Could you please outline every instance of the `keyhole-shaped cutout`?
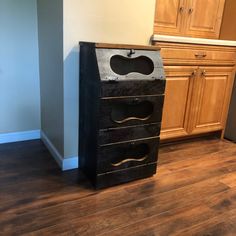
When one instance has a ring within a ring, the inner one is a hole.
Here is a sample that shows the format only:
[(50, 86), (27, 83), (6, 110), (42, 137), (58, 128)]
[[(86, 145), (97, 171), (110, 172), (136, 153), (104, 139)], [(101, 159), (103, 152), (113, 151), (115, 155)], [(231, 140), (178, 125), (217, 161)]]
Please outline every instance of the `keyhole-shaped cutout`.
[(143, 121), (148, 120), (151, 116), (153, 112), (153, 105), (151, 102), (147, 101), (142, 101), (140, 102), (136, 100), (133, 101), (135, 102), (124, 103), (120, 102), (120, 103), (114, 105), (112, 109), (111, 116), (112, 120), (117, 123), (121, 124), (131, 120), (138, 120)]

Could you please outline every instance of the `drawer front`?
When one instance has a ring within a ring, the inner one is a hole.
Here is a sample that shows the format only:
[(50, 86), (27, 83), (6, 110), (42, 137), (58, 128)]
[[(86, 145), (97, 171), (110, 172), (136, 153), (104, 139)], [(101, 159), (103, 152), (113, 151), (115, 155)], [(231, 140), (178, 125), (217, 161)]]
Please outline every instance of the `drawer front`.
[(132, 97), (114, 98), (104, 99), (100, 99), (100, 112), (99, 125), (100, 129), (116, 127), (123, 127), (136, 125), (140, 125), (144, 124), (161, 122), (164, 96), (154, 96)]
[(102, 81), (107, 80), (112, 76), (117, 76), (119, 80), (127, 80), (127, 76), (129, 78), (144, 79), (148, 77), (152, 77), (157, 75), (160, 68), (163, 68), (162, 60), (160, 55), (160, 51), (135, 50), (131, 48), (129, 49), (96, 49), (96, 55), (98, 59), (98, 65), (100, 76)]
[(160, 51), (135, 50), (131, 48), (129, 49), (96, 49), (96, 54), (99, 59), (98, 64), (99, 72), (101, 83), (101, 97), (131, 96), (136, 95), (146, 95), (163, 94), (164, 92), (165, 83), (164, 79), (165, 79), (162, 60), (160, 56)]
[(110, 97), (123, 96), (144, 95), (155, 95), (164, 94), (165, 88), (165, 76), (163, 70), (164, 69), (161, 69), (161, 73), (155, 77), (147, 77), (146, 79), (138, 80), (134, 79), (136, 78), (130, 78), (132, 79), (127, 78), (127, 80), (121, 80), (117, 79), (114, 76), (114, 80), (103, 81), (101, 87), (101, 97)]
[(108, 187), (127, 182), (144, 178), (150, 177), (154, 175), (156, 173), (157, 165), (156, 163), (152, 163), (152, 164), (126, 169), (119, 171), (111, 172), (104, 174), (98, 175), (96, 179), (96, 189)]
[(99, 174), (128, 168), (145, 164), (150, 163), (156, 162), (157, 158), (159, 143), (159, 138), (152, 138), (143, 140), (114, 144), (110, 145), (100, 146), (98, 150), (97, 171)]
[(191, 48), (169, 48), (162, 47), (161, 54), (165, 62), (172, 59), (176, 61), (172, 61), (176, 64), (179, 62), (175, 60), (188, 60), (199, 62), (210, 62), (212, 61), (214, 63), (225, 62), (225, 63), (229, 62), (234, 63), (236, 58), (236, 53), (232, 51), (228, 51), (224, 48), (216, 50), (210, 50), (206, 48), (195, 48), (197, 49)]
[(161, 124), (159, 123), (155, 123), (153, 124), (149, 124), (140, 126), (124, 127), (118, 128), (114, 128), (99, 130), (99, 145), (102, 145), (112, 143), (122, 142), (131, 140), (142, 139), (151, 137), (155, 137), (159, 136)]

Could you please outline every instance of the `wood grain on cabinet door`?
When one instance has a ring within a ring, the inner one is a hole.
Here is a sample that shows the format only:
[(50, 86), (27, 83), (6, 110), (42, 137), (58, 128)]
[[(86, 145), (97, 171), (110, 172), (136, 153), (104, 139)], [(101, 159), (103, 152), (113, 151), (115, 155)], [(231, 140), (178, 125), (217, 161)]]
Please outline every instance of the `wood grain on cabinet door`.
[(187, 6), (187, 15), (185, 34), (186, 36), (190, 36), (208, 38), (219, 38), (220, 29), (224, 7), (225, 0), (189, 0)]
[(167, 66), (165, 67), (166, 79), (166, 85), (164, 105), (163, 112), (162, 122), (161, 137), (162, 140), (172, 138), (188, 135), (187, 128), (188, 114), (191, 98), (192, 89), (194, 77), (196, 76), (197, 67)]
[(189, 123), (189, 132), (193, 134), (203, 133), (220, 130), (224, 129), (227, 116), (229, 103), (231, 95), (234, 77), (234, 67), (203, 67), (199, 69), (199, 75), (196, 80), (196, 84), (194, 85), (193, 96), (191, 107)]
[(154, 26), (154, 33), (166, 34), (175, 35), (181, 35), (182, 31), (183, 17), (186, 11), (185, 6), (185, 0), (157, 0), (156, 3), (155, 21)]

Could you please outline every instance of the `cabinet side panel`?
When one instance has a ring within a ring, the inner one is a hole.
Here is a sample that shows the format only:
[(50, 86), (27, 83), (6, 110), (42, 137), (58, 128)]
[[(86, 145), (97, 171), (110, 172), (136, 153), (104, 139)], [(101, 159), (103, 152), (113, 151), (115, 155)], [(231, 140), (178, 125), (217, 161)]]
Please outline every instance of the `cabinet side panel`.
[(98, 122), (99, 93), (100, 90), (98, 80), (99, 82), (99, 76), (94, 44), (86, 43), (82, 43), (80, 46), (80, 102), (79, 100), (80, 107), (79, 136), (79, 147), (80, 167), (90, 179), (94, 180), (96, 172), (97, 141), (98, 129)]

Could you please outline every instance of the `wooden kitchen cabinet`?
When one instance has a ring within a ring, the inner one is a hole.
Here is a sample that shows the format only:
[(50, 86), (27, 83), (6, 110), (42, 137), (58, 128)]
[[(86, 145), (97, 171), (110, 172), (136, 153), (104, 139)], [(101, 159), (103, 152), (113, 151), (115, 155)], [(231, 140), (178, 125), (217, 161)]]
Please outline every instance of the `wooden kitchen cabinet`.
[(166, 34), (164, 33), (175, 35), (179, 35), (183, 34), (183, 28), (184, 4), (185, 0), (157, 0), (156, 3), (155, 21), (154, 26), (154, 32), (162, 34)]
[(235, 73), (236, 48), (231, 47), (185, 44), (179, 44), (159, 42), (158, 44), (161, 48), (161, 54), (163, 59), (166, 76), (166, 84), (161, 133), (161, 140), (165, 140), (176, 139), (201, 134), (209, 133), (215, 131), (221, 131), (224, 133), (225, 126)]
[(171, 66), (169, 67), (165, 67), (166, 79), (166, 85), (164, 105), (163, 112), (162, 122), (161, 135), (162, 139), (165, 138), (170, 138), (183, 136), (188, 135), (188, 117), (191, 97), (193, 85), (193, 81), (196, 75), (197, 68), (180, 66), (175, 67)]
[(188, 36), (206, 38), (219, 38), (220, 29), (224, 8), (225, 0), (166, 0), (157, 0), (156, 5), (156, 10), (154, 28), (154, 33), (163, 34)]
[(187, 9), (187, 15), (188, 13), (186, 24), (185, 35), (188, 36), (207, 38), (219, 38), (220, 29), (223, 13), (225, 0), (189, 0), (191, 1), (186, 1), (188, 2)]
[(209, 132), (224, 129), (230, 97), (234, 79), (233, 74), (235, 68), (229, 67), (215, 67), (200, 67), (198, 70), (199, 72), (196, 78), (195, 84), (193, 92), (193, 99), (191, 105), (190, 117), (189, 128), (189, 133), (194, 134)]

